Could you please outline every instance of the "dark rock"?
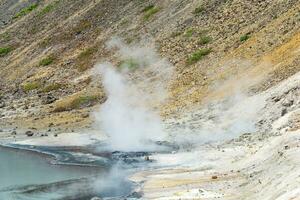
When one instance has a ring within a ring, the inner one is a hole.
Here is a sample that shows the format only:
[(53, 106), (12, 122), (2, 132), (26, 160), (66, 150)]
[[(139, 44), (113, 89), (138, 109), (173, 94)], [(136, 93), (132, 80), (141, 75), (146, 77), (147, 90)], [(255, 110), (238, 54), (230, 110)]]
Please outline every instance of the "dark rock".
[(290, 99), (285, 99), (282, 103), (283, 106), (289, 107), (293, 105), (294, 101)]
[(54, 126), (54, 123), (49, 123), (48, 127), (50, 127)]
[(54, 137), (57, 137), (58, 135), (59, 134), (54, 134)]
[(31, 131), (26, 131), (25, 134), (29, 137), (33, 136), (35, 134)]
[(282, 108), (281, 115), (282, 116), (283, 116), (287, 113), (287, 109), (285, 107), (283, 110)]
[(0, 103), (0, 108), (4, 108), (5, 107), (5, 103), (3, 102)]
[(17, 133), (15, 130), (11, 132), (11, 135), (16, 135)]
[(217, 179), (219, 177), (215, 175), (210, 178), (214, 179)]
[(89, 113), (85, 113), (81, 115), (83, 119), (84, 118), (88, 118), (89, 117)]
[(56, 101), (58, 99), (51, 94), (48, 94), (42, 101), (43, 104), (50, 104)]
[(133, 192), (129, 195), (128, 194), (127, 198), (139, 199), (144, 195), (140, 192), (135, 192), (137, 191)]

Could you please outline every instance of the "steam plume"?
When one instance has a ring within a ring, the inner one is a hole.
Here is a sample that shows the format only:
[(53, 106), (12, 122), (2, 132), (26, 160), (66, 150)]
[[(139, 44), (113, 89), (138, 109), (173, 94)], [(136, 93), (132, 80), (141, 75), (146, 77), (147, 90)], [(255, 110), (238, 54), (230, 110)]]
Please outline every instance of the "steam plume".
[(108, 48), (118, 51), (115, 53), (123, 62), (117, 67), (110, 63), (103, 63), (95, 65), (95, 73), (102, 76), (102, 83), (108, 97), (107, 100), (95, 114), (96, 119), (96, 123), (100, 123), (103, 130), (109, 137), (109, 144), (113, 150), (130, 151), (147, 150), (153, 147), (148, 142), (164, 139), (165, 134), (158, 111), (153, 108), (164, 102), (166, 96), (166, 86), (172, 74), (172, 66), (165, 60), (159, 57), (152, 48), (148, 48), (138, 45), (127, 46), (119, 39), (113, 39), (107, 43)]

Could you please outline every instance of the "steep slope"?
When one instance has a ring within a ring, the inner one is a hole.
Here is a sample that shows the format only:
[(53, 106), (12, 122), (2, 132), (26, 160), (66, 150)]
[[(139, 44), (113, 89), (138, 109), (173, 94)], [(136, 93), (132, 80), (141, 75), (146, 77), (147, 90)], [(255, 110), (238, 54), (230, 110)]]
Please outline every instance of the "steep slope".
[[(254, 78), (259, 80), (252, 91), (262, 91), (293, 74), (299, 70), (299, 36), (297, 32), (299, 28), (299, 2), (295, 0), (286, 2), (278, 1), (132, 1), (64, 1), (7, 1), (1, 0), (1, 18), (2, 24), (0, 45), (3, 50), (8, 47), (9, 51), (1, 56), (1, 93), (6, 106), (2, 109), (3, 116), (4, 121), (18, 120), (21, 126), (38, 124), (45, 128), (51, 123), (58, 125), (56, 118), (71, 118), (69, 127), (79, 123), (83, 125), (90, 121), (81, 117), (86, 115), (86, 107), (105, 100), (102, 90), (92, 84), (87, 71), (98, 61), (110, 59), (117, 61), (105, 47), (105, 42), (113, 36), (119, 36), (129, 42), (137, 42), (144, 38), (155, 42), (162, 56), (166, 57), (176, 66), (176, 76), (170, 87), (170, 99), (162, 111), (167, 115), (180, 112), (192, 105), (203, 102), (203, 98), (209, 94), (216, 83), (221, 84), (235, 75), (253, 73)], [(199, 48), (207, 52), (202, 56), (196, 55)], [(44, 122), (43, 118), (50, 115), (53, 122)], [(58, 105), (54, 102), (58, 99), (62, 102)], [(25, 116), (27, 123), (21, 123)], [(43, 103), (36, 99), (46, 99)]]
[[(0, 0), (0, 125), (5, 131), (0, 134), (1, 139), (27, 138), (25, 131), (29, 129), (36, 131), (35, 137), (46, 131), (52, 134), (85, 130), (90, 129), (94, 118), (89, 115), (95, 108), (105, 102), (107, 97), (101, 83), (92, 78), (92, 68), (98, 62), (109, 61), (118, 66), (125, 61), (105, 46), (112, 37), (121, 37), (130, 47), (138, 44), (155, 46), (161, 57), (168, 59), (175, 68), (174, 76), (168, 86), (168, 100), (160, 106), (153, 103), (164, 119), (165, 127), (173, 141), (182, 146), (182, 151), (175, 154), (157, 154), (150, 158), (157, 161), (152, 170), (136, 174), (131, 179), (141, 184), (140, 190), (147, 199), (299, 199), (299, 123), (300, 19), (300, 2), (296, 0), (171, 0), (76, 0)], [(62, 134), (54, 143), (64, 143)], [(74, 136), (65, 134), (65, 141)], [(136, 73), (143, 72), (141, 68)]]

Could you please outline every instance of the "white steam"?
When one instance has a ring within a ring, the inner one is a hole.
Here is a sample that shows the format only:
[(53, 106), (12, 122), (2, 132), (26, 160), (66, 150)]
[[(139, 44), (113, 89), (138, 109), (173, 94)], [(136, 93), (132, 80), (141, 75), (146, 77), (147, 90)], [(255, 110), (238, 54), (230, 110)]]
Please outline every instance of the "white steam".
[(259, 113), (265, 104), (265, 97), (262, 95), (248, 96), (237, 90), (236, 93), (230, 97), (226, 98), (221, 101), (210, 102), (210, 103), (202, 108), (202, 109), (190, 112), (181, 119), (175, 122), (171, 120), (167, 123), (176, 123), (175, 129), (169, 130), (172, 134), (174, 141), (180, 144), (193, 144), (198, 145), (209, 142), (223, 141), (235, 138), (245, 133), (252, 133), (256, 131), (256, 123), (259, 116)]
[[(100, 124), (102, 129), (108, 136), (108, 141), (110, 146), (113, 150), (128, 151), (132, 151), (147, 150), (153, 147), (150, 141), (162, 140), (165, 136), (165, 133), (158, 111), (153, 108), (164, 102), (167, 95), (166, 86), (171, 77), (172, 67), (167, 61), (160, 58), (153, 49), (140, 46), (128, 46), (118, 39), (114, 39), (107, 43), (109, 49), (117, 51), (117, 57), (126, 62), (117, 67), (110, 63), (105, 63), (97, 64), (94, 71), (102, 77), (102, 82), (107, 96), (107, 100), (95, 114), (96, 122)], [(130, 69), (133, 64), (136, 69)]]

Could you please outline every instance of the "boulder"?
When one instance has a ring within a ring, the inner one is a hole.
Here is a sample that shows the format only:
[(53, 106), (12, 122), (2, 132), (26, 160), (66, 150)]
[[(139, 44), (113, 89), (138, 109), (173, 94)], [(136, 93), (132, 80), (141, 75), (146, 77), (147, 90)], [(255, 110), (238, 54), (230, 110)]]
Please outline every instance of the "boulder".
[(29, 130), (30, 131), (26, 131), (25, 134), (29, 137), (33, 136), (35, 134), (33, 132)]

